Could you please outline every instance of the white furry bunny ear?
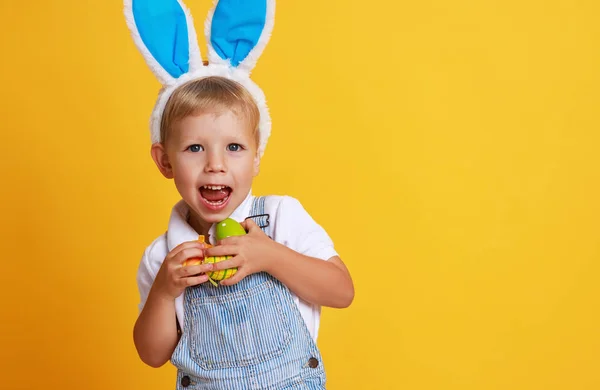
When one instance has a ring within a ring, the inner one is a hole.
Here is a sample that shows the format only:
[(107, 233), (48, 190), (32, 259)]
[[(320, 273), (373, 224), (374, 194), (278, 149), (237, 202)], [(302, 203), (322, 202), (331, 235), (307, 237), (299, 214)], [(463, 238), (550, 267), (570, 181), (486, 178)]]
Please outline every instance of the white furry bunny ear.
[(214, 8), (209, 14), (205, 24), (205, 31), (208, 48), (209, 64), (226, 64), (244, 71), (249, 74), (255, 66), (258, 59), (269, 41), (274, 24), (275, 6), (275, 0), (216, 0)]
[(152, 71), (163, 85), (173, 84), (181, 75), (195, 72), (203, 66), (193, 22), (189, 11), (181, 1), (175, 0), (124, 0), (126, 21), (136, 45)]

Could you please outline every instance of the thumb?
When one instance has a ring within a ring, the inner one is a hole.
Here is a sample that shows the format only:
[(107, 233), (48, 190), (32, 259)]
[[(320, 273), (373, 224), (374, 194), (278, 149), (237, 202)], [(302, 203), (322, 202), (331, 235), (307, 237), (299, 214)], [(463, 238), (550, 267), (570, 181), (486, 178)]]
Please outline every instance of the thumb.
[(258, 229), (258, 225), (256, 224), (252, 218), (248, 218), (241, 223), (242, 227), (249, 233), (250, 233), (255, 230)]

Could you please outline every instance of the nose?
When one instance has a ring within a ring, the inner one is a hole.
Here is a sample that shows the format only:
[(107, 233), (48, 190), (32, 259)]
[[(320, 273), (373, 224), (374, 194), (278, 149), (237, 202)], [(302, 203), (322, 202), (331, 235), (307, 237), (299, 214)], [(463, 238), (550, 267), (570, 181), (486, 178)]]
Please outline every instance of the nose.
[(223, 154), (215, 150), (208, 152), (207, 154), (207, 158), (205, 167), (204, 171), (207, 173), (219, 173), (226, 172), (225, 162)]

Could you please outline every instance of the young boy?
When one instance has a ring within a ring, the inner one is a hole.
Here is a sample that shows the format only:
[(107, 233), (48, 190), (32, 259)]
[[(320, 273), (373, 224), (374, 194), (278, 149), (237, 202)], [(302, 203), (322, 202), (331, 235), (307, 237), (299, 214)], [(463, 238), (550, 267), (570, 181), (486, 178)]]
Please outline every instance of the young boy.
[[(354, 293), (351, 278), (326, 232), (311, 218), (298, 201), (290, 197), (268, 196), (258, 201), (251, 193), (252, 180), (259, 172), (258, 139), (259, 111), (251, 95), (239, 83), (226, 78), (212, 76), (188, 82), (174, 91), (166, 105), (161, 123), (161, 142), (152, 145), (151, 154), (160, 172), (168, 179), (173, 179), (182, 199), (173, 209), (167, 232), (158, 238), (146, 249), (138, 271), (138, 283), (141, 295), (140, 314), (134, 329), (135, 344), (142, 361), (157, 368), (170, 359), (178, 368), (178, 387), (221, 389), (276, 389), (295, 388), (300, 382), (312, 389), (324, 388), (325, 375), (316, 343), (321, 305), (340, 308), (350, 306)], [(229, 217), (240, 221), (248, 233), (244, 236), (231, 237), (217, 243), (214, 237), (214, 224)], [(206, 272), (238, 267), (234, 276), (221, 282), (218, 287), (208, 284)], [(214, 264), (182, 266), (187, 259), (231, 255), (230, 259)], [(250, 217), (267, 213), (269, 238)], [(196, 239), (203, 234), (214, 247), (208, 249)]]
[[(270, 118), (263, 92), (249, 77), (267, 42), (273, 27), (275, 0), (217, 0), (206, 22), (208, 62), (205, 66), (201, 57), (191, 16), (180, 0), (125, 0), (126, 20), (136, 44), (147, 63), (162, 85), (151, 119), (152, 157), (161, 173), (173, 181), (182, 199), (173, 208), (167, 232), (156, 239), (146, 250), (140, 263), (137, 278), (141, 298), (139, 315), (134, 328), (134, 342), (142, 361), (156, 368), (170, 360), (177, 368), (177, 388), (222, 390), (253, 389), (324, 389), (325, 375), (320, 353), (316, 345), (321, 306), (348, 307), (354, 296), (352, 280), (326, 232), (314, 221), (297, 200), (286, 196), (253, 197), (250, 190), (270, 133)], [(215, 238), (215, 224), (228, 218), (240, 222), (248, 234), (223, 239), (219, 243)], [(208, 282), (208, 272), (236, 268), (236, 273), (216, 286)], [(204, 259), (212, 256), (232, 256), (223, 262), (187, 265), (187, 259)], [(203, 235), (210, 247), (197, 240)]]

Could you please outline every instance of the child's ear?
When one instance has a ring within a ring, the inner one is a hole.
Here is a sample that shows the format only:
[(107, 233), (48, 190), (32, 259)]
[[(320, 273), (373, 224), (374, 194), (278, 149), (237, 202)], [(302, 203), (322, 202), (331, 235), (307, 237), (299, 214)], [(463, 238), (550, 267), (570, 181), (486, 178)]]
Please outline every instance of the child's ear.
[(254, 168), (253, 172), (255, 177), (259, 174), (260, 168), (260, 157), (258, 153), (257, 152), (254, 158)]
[(151, 155), (159, 170), (167, 179), (173, 179), (173, 171), (167, 154), (163, 144), (159, 142), (153, 144), (151, 148)]

